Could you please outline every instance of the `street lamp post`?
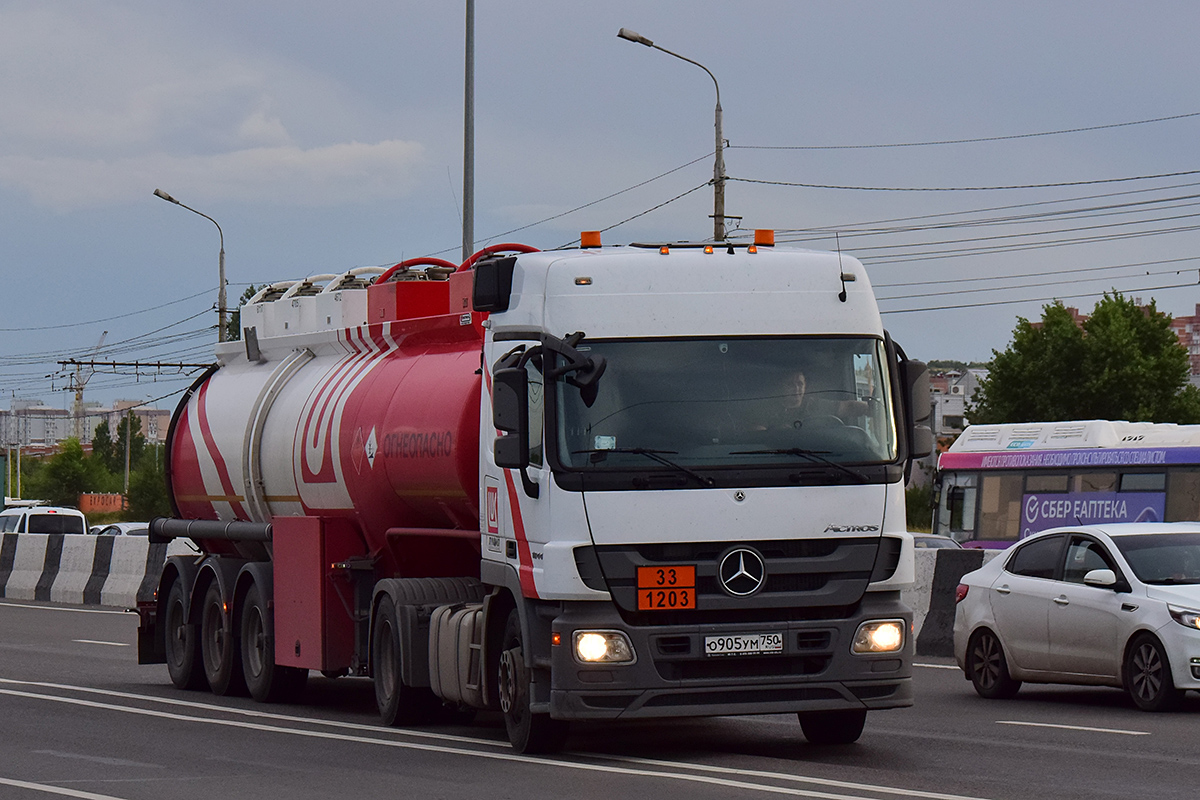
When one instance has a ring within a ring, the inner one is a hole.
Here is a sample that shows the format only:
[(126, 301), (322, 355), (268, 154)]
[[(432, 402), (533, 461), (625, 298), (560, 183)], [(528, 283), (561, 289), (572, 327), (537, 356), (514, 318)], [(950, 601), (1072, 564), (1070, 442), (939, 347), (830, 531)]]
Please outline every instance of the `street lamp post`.
[(218, 307), (219, 314), (218, 341), (223, 342), (227, 340), (225, 260), (225, 253), (223, 243), (223, 232), (219, 224), (211, 217), (182, 203), (170, 195), (159, 189), (154, 189), (154, 195), (169, 202), (177, 205), (209, 220), (217, 227), (220, 239), (219, 264), (219, 284)]
[(655, 49), (699, 67), (705, 71), (713, 81), (716, 92), (715, 121), (715, 135), (714, 190), (714, 241), (725, 241), (725, 212), (724, 191), (726, 179), (723, 152), (722, 110), (720, 100), (719, 85), (713, 73), (703, 64), (654, 44), (650, 39), (626, 28), (621, 28), (617, 34), (620, 38)]

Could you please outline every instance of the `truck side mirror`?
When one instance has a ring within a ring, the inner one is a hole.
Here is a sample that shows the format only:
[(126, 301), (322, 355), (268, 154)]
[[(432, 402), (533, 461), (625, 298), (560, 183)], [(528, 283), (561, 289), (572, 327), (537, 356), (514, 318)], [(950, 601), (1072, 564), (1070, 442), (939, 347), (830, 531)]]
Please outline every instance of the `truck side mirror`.
[(932, 431), (927, 422), (933, 414), (930, 399), (930, 381), (928, 369), (924, 362), (909, 360), (903, 363), (903, 373), (908, 392), (907, 401), (911, 423), (909, 439), (909, 455), (913, 458), (921, 458), (929, 455), (934, 450), (934, 439)]
[(495, 438), (493, 451), (496, 464), (502, 468), (523, 469), (529, 465), (528, 378), (526, 371), (519, 367), (497, 369), (493, 375), (493, 391), (492, 402), (494, 427), (506, 433)]
[(499, 258), (490, 258), (479, 261), (473, 268), (473, 310), (483, 312), (500, 312), (507, 311), (510, 305), (515, 264), (517, 260), (515, 256)]

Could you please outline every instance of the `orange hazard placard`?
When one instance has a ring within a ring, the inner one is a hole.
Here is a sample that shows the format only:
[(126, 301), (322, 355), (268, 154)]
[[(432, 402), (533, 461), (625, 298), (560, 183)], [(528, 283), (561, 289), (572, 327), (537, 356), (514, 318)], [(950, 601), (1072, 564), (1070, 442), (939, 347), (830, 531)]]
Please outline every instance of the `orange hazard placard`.
[(692, 609), (696, 607), (695, 581), (695, 567), (691, 565), (669, 565), (665, 566), (638, 567), (637, 574), (639, 610), (661, 610)]

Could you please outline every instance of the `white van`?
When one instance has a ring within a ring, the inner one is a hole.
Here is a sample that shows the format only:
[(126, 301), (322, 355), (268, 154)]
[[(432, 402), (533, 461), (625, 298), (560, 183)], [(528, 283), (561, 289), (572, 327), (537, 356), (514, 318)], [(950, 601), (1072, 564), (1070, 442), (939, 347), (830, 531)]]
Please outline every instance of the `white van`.
[(42, 534), (57, 533), (86, 534), (87, 530), (86, 519), (82, 512), (75, 509), (49, 506), (34, 506), (9, 508), (0, 512), (0, 533), (38, 533)]

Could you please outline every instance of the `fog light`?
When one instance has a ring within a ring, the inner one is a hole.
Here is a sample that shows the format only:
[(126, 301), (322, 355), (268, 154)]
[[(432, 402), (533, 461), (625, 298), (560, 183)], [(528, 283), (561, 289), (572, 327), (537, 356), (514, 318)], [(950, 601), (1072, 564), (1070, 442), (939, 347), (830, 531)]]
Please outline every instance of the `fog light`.
[(625, 634), (619, 631), (605, 631), (575, 631), (574, 636), (574, 650), (576, 659), (583, 663), (632, 663), (635, 659), (633, 648)]
[(1200, 680), (1200, 658), (1194, 657), (1190, 659), (1190, 667), (1193, 678)]
[(896, 652), (902, 649), (904, 642), (904, 624), (902, 620), (869, 621), (860, 625), (853, 640), (852, 652), (859, 654)]

